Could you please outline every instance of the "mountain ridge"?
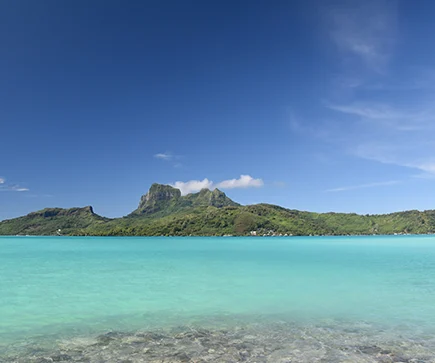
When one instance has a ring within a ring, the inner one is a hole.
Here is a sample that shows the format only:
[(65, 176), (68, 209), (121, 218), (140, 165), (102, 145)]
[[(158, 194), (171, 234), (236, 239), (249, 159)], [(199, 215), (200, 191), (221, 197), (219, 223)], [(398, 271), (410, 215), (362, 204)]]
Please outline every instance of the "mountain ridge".
[(125, 217), (111, 219), (96, 214), (91, 206), (79, 208), (47, 208), (16, 218), (0, 222), (0, 235), (49, 235), (146, 236), (169, 235), (173, 236), (254, 235), (337, 235), (402, 234), (415, 233), (420, 234), (435, 233), (435, 210), (421, 211), (414, 210), (384, 214), (362, 215), (354, 213), (318, 213), (289, 209), (265, 203), (243, 206), (233, 201), (218, 189), (211, 190), (206, 189), (183, 196), (180, 190), (169, 185), (155, 184), (141, 198), (137, 208)]
[(217, 189), (211, 190), (205, 188), (197, 193), (192, 193), (182, 196), (180, 190), (169, 185), (165, 185), (154, 183), (146, 194), (141, 197), (138, 207), (136, 210), (129, 214), (129, 216), (140, 215), (150, 215), (160, 212), (159, 216), (167, 215), (190, 207), (207, 206), (211, 206), (219, 208), (226, 206), (239, 206), (239, 204), (234, 202), (221, 191)]

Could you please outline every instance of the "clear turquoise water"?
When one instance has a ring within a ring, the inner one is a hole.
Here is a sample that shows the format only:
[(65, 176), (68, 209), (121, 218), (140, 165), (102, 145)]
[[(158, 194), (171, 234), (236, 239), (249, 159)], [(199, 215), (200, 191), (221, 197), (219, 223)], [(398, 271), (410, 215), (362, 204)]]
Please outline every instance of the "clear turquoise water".
[(248, 319), (284, 317), (302, 323), (310, 321), (362, 321), (408, 332), (420, 331), (435, 332), (435, 236), (406, 236), (384, 237), (368, 237), (240, 238), (112, 238), (62, 237), (0, 237), (0, 342), (5, 344), (36, 336), (69, 336), (106, 331), (110, 329), (137, 329), (145, 326), (172, 325), (196, 319), (222, 319), (235, 317)]

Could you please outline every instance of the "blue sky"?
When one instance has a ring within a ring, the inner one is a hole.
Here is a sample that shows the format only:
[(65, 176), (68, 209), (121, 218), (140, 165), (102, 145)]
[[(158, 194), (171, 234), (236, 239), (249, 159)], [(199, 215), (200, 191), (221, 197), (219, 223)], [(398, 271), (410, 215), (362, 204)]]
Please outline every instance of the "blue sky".
[(0, 127), (0, 219), (15, 217), (45, 207), (66, 207), (92, 205), (97, 213), (112, 217), (124, 215), (132, 211), (153, 182), (177, 185), (186, 193), (204, 187), (219, 187), (235, 200), (244, 204), (267, 202), (301, 210), (370, 213), (380, 213), (411, 209), (435, 209), (435, 102), (435, 53), (431, 36), (435, 31), (433, 1), (327, 1), (164, 1), (43, 1), (21, 0), (0, 3)]

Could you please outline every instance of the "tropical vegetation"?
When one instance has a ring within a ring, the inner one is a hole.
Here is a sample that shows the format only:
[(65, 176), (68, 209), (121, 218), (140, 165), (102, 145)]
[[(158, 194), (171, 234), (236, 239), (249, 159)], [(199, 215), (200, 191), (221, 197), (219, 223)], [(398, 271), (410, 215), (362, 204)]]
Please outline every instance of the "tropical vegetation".
[(340, 213), (317, 213), (287, 209), (275, 205), (261, 204), (243, 206), (233, 201), (218, 189), (212, 191), (205, 189), (199, 192), (183, 196), (179, 190), (167, 185), (153, 184), (148, 193), (141, 198), (138, 208), (125, 217), (112, 219), (97, 215), (91, 207), (65, 209), (57, 208), (49, 208), (17, 218), (0, 222), (0, 235), (40, 235), (117, 236), (211, 236), (234, 235), (238, 236), (251, 235), (261, 236), (268, 235), (298, 236), (307, 235), (359, 235), (382, 234), (420, 234), (435, 233), (435, 210), (423, 211), (416, 210), (379, 215), (364, 215)]

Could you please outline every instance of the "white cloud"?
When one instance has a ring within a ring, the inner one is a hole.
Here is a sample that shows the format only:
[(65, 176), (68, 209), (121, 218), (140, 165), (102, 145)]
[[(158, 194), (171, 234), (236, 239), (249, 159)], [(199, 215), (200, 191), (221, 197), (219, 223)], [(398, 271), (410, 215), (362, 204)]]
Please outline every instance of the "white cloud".
[(241, 175), (239, 179), (235, 179), (227, 180), (222, 181), (216, 185), (217, 188), (228, 189), (239, 188), (260, 187), (264, 185), (264, 183), (262, 179), (255, 179), (249, 175)]
[(4, 178), (0, 178), (0, 184), (4, 184), (5, 183), (5, 179)]
[(395, 185), (401, 183), (399, 180), (390, 180), (392, 181), (378, 182), (349, 186), (341, 187), (326, 190), (326, 192), (337, 192), (348, 191), (357, 189), (370, 188), (382, 186), (388, 186)]
[(168, 153), (158, 153), (154, 155), (154, 158), (160, 159), (162, 160), (169, 161), (173, 159), (175, 157), (172, 154)]
[(222, 189), (247, 188), (252, 187), (260, 187), (264, 185), (263, 179), (255, 179), (249, 175), (241, 175), (239, 179), (234, 179), (226, 180), (216, 183), (206, 178), (202, 180), (191, 180), (186, 182), (178, 181), (171, 185), (176, 188), (180, 190), (182, 195), (197, 192), (204, 188), (211, 189), (219, 188)]
[(213, 188), (213, 182), (206, 178), (201, 181), (197, 180), (191, 180), (186, 182), (178, 181), (171, 185), (180, 190), (182, 195), (185, 195), (190, 193), (197, 192), (204, 188), (211, 189)]

